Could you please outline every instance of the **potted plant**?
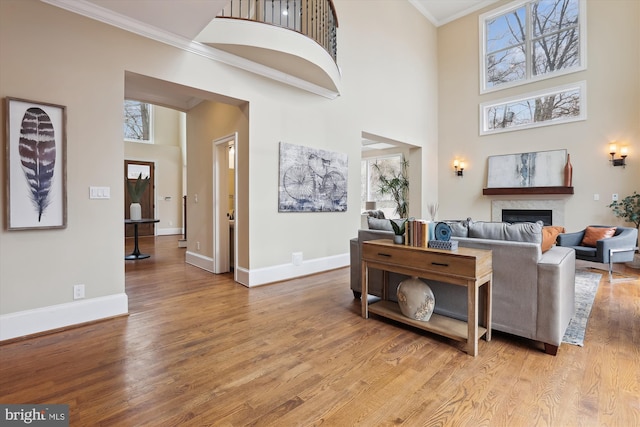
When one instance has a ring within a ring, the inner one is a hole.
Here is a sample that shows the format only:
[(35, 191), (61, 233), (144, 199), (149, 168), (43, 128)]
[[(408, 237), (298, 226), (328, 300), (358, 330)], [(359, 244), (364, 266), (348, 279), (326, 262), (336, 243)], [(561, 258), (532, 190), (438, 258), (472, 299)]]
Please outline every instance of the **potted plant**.
[(379, 184), (378, 192), (382, 195), (390, 195), (396, 204), (395, 213), (401, 218), (407, 218), (409, 203), (408, 199), (409, 191), (409, 181), (407, 177), (408, 160), (402, 160), (400, 171), (395, 171), (385, 172), (378, 163), (373, 165), (378, 174)]
[(406, 222), (409, 220), (405, 218), (404, 219), (396, 220), (393, 219), (389, 220), (394, 232), (394, 243), (399, 244), (404, 244), (405, 232), (406, 226)]
[[(620, 201), (615, 201), (608, 205), (616, 216), (621, 218), (625, 221), (634, 223), (640, 234), (640, 195), (635, 190), (632, 195), (627, 196)], [(634, 268), (640, 268), (640, 257), (637, 251), (633, 262), (626, 264)]]
[(142, 178), (142, 173), (140, 173), (134, 185), (129, 179), (126, 179), (127, 189), (131, 199), (130, 212), (130, 220), (141, 220), (141, 207), (140, 202), (143, 194), (150, 181), (150, 177)]

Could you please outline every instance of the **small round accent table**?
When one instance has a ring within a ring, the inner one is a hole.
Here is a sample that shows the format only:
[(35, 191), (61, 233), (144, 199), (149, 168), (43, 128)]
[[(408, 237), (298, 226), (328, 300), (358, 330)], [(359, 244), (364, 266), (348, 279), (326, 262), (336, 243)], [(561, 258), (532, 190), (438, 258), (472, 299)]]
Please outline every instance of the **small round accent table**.
[(124, 219), (125, 224), (134, 224), (134, 248), (133, 252), (129, 255), (125, 255), (125, 260), (132, 260), (145, 259), (151, 256), (147, 254), (142, 254), (139, 249), (139, 239), (138, 228), (139, 224), (150, 223), (156, 223), (160, 221), (159, 219), (147, 218), (143, 218), (139, 220)]

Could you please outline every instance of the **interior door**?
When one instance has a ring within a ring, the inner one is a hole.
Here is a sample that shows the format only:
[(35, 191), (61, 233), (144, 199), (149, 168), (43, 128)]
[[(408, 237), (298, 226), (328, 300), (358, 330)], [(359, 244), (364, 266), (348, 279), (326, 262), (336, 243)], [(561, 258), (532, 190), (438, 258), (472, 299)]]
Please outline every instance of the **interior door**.
[[(149, 176), (150, 180), (149, 184), (143, 194), (140, 202), (141, 206), (142, 218), (155, 218), (155, 209), (154, 196), (155, 192), (154, 169), (154, 163), (141, 161), (125, 160), (124, 168), (126, 180), (134, 184), (141, 172), (143, 177)], [(139, 236), (151, 236), (155, 235), (155, 223), (138, 224)], [(125, 188), (124, 219), (130, 218), (130, 211), (129, 207), (131, 203), (131, 199), (127, 189), (127, 185), (125, 181)], [(134, 237), (134, 226), (125, 226), (125, 237)]]

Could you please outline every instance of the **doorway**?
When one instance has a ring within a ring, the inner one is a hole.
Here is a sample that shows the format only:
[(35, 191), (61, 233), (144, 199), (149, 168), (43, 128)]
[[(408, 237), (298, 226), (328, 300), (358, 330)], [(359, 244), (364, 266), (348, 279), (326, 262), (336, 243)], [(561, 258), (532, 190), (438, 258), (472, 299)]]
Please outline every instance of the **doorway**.
[[(140, 201), (142, 218), (155, 218), (155, 205), (154, 201), (155, 185), (154, 176), (155, 164), (151, 162), (128, 160), (124, 160), (125, 180), (125, 187), (124, 191), (125, 197), (124, 210), (124, 219), (130, 219), (130, 211), (129, 207), (131, 203), (131, 198), (127, 189), (127, 182), (134, 184), (141, 173), (143, 178), (149, 177), (150, 181), (142, 196)], [(138, 232), (139, 236), (155, 236), (155, 223), (138, 224)], [(134, 237), (134, 231), (133, 227), (125, 227), (125, 237)]]
[(237, 144), (238, 132), (231, 134), (213, 141), (213, 161), (214, 169), (213, 180), (214, 196), (213, 201), (214, 223), (213, 231), (214, 253), (214, 273), (219, 274), (233, 270), (235, 279), (236, 271), (235, 267), (236, 253), (236, 241), (237, 231), (235, 222), (237, 181), (236, 172)]

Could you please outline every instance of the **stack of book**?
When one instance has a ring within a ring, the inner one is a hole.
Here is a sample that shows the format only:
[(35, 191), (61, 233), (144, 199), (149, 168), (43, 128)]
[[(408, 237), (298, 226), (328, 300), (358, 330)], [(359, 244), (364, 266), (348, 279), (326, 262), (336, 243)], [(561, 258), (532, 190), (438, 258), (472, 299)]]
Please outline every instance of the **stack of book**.
[(429, 229), (429, 224), (432, 222), (418, 219), (409, 219), (405, 226), (405, 244), (409, 246), (422, 247), (428, 247), (428, 241), (434, 236), (430, 236)]

